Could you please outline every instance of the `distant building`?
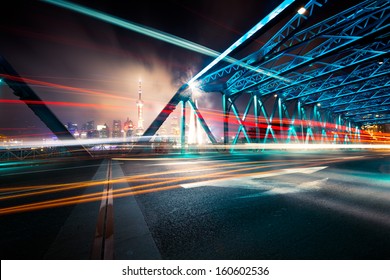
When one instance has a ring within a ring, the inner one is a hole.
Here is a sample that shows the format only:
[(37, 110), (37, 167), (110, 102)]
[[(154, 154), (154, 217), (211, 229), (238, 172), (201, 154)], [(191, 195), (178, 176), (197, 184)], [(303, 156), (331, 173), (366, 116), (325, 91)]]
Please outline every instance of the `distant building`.
[(122, 135), (122, 128), (121, 121), (119, 120), (113, 120), (112, 134), (112, 138), (120, 138)]
[(127, 118), (128, 119), (124, 122), (123, 127), (124, 135), (125, 137), (129, 137), (133, 136), (133, 132), (134, 128), (133, 122)]
[(84, 124), (83, 123), (82, 130), (84, 131), (88, 131), (97, 129), (95, 127), (95, 122), (93, 120), (88, 122)]
[(105, 125), (97, 125), (98, 137), (101, 138), (109, 138), (109, 129), (107, 125), (108, 124), (103, 124)]
[[(100, 137), (99, 135), (99, 131), (95, 129), (91, 130), (86, 131), (86, 135), (88, 139), (94, 138), (98, 138)], [(83, 138), (82, 136), (81, 138)]]
[(68, 122), (65, 126), (70, 133), (77, 138), (78, 138), (80, 134), (79, 135), (78, 124), (70, 122)]
[(163, 141), (167, 140), (168, 136), (168, 131), (166, 127), (165, 126), (161, 126), (157, 133), (158, 135), (161, 139), (161, 141)]
[(180, 133), (179, 124), (179, 120), (177, 116), (173, 116), (171, 123), (171, 130), (170, 134), (173, 136), (178, 136)]

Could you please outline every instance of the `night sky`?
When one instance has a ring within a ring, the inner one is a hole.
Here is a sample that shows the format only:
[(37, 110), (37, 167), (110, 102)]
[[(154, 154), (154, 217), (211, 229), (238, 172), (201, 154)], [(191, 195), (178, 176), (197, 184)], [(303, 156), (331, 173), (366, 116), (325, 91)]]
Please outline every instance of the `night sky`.
[[(136, 122), (136, 101), (139, 78), (143, 83), (143, 99), (145, 103), (145, 127), (147, 127), (178, 88), (210, 62), (212, 58), (98, 20), (45, 2), (44, 1), (13, 1), (8, 4), (9, 8), (3, 9), (0, 18), (0, 53), (15, 69), (21, 76), (35, 82), (29, 84), (63, 123), (76, 122), (80, 126), (87, 121), (94, 120), (96, 124), (106, 123), (111, 126), (114, 119), (124, 120), (128, 117)], [(134, 23), (138, 23), (197, 43), (217, 51), (222, 52), (252, 27), (282, 1), (239, 0), (154, 1), (72, 1), (115, 16)], [(18, 99), (3, 83), (0, 88), (0, 134), (44, 137), (49, 131), (25, 104), (13, 104), (8, 101)], [(201, 96), (199, 102), (202, 110), (219, 110), (221, 101), (214, 95)], [(219, 123), (211, 124), (212, 129), (219, 131)], [(254, 43), (260, 46), (263, 42), (258, 40)]]

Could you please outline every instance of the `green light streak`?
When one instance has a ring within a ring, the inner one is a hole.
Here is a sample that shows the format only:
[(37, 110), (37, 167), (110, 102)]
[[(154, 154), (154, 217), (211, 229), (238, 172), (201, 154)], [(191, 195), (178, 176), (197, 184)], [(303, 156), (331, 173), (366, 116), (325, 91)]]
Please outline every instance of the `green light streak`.
[(112, 24), (159, 40), (193, 51), (212, 57), (217, 58), (213, 61), (189, 81), (188, 84), (192, 83), (209, 70), (220, 61), (224, 60), (230, 63), (237, 63), (243, 67), (262, 74), (275, 78), (285, 80), (285, 78), (280, 77), (274, 73), (251, 66), (237, 60), (227, 55), (248, 39), (267, 23), (296, 0), (286, 0), (263, 19), (225, 51), (221, 53), (206, 47), (182, 38), (148, 27), (125, 20), (99, 11), (89, 8), (64, 0), (41, 0), (41, 1), (74, 11)]
[(140, 33), (159, 40), (196, 52), (209, 56), (214, 57), (218, 57), (220, 53), (211, 49), (179, 37), (154, 29), (138, 24), (130, 22), (114, 16), (98, 11), (67, 1), (61, 0), (42, 0), (42, 1), (64, 8), (104, 21), (135, 32)]
[[(189, 85), (196, 80), (210, 69), (234, 50), (246, 41), (251, 37), (269, 22), (295, 1), (296, 0), (286, 0), (276, 8), (269, 14), (260, 21), (226, 50), (221, 54), (213, 61), (201, 71), (188, 82)], [(251, 70), (258, 71), (254, 67), (250, 66)], [(244, 66), (248, 68), (249, 65)], [(227, 61), (231, 62), (230, 59)]]

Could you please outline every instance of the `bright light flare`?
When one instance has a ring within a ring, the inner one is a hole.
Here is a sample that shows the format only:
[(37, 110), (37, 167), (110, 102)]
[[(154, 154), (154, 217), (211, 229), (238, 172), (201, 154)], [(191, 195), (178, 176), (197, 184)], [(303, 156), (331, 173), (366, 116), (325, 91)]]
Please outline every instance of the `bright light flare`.
[(301, 7), (297, 12), (298, 12), (298, 14), (302, 15), (306, 12), (306, 8), (305, 7)]

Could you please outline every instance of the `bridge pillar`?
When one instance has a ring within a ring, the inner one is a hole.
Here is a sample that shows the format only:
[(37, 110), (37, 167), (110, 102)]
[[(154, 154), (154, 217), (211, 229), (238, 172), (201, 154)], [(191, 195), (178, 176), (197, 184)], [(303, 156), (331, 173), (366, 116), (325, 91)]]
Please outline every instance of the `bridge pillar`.
[(255, 143), (258, 143), (259, 141), (260, 136), (259, 127), (259, 118), (258, 101), (258, 97), (255, 93), (253, 96), (253, 105), (255, 125)]
[(181, 153), (185, 153), (185, 131), (186, 113), (186, 106), (187, 100), (181, 100), (182, 109), (181, 112), (181, 122), (180, 127), (181, 127), (180, 131), (181, 139)]
[[(228, 126), (229, 118), (229, 102), (227, 97), (226, 94), (222, 93), (222, 99), (223, 117), (223, 132), (224, 144), (225, 146), (229, 144), (229, 124)], [(226, 150), (226, 147), (225, 148)]]

